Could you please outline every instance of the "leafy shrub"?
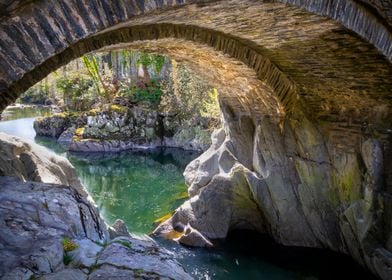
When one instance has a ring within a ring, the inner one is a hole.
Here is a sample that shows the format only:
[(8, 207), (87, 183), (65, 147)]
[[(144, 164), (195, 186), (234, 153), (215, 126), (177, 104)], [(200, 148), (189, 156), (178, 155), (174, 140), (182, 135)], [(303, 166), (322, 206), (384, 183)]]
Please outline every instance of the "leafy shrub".
[(208, 97), (204, 98), (202, 103), (200, 107), (200, 113), (202, 117), (210, 119), (209, 120), (209, 127), (218, 127), (220, 122), (220, 109), (218, 96), (218, 92), (216, 88), (213, 88), (212, 90), (208, 92)]
[(175, 61), (172, 62), (171, 79), (160, 84), (163, 92), (160, 105), (161, 110), (175, 115), (190, 126), (200, 125), (205, 129), (207, 128), (211, 130), (220, 126), (220, 111), (218, 99), (218, 91), (210, 86), (207, 82), (188, 69), (183, 65), (179, 64)]
[(63, 94), (64, 103), (68, 109), (81, 111), (89, 108), (96, 98), (96, 94), (94, 88), (94, 84), (91, 78), (85, 75), (77, 74), (79, 75), (70, 75), (66, 77), (61, 77), (56, 80), (56, 86)]
[(141, 102), (146, 101), (154, 105), (156, 105), (160, 103), (162, 92), (159, 87), (148, 87), (144, 89), (140, 88), (136, 88), (134, 95), (134, 98), (136, 102)]
[(145, 85), (146, 84), (140, 83), (136, 86), (123, 85), (123, 86), (120, 91), (121, 94), (132, 102), (137, 103), (143, 102), (147, 102), (154, 106), (156, 106), (160, 104), (163, 93), (160, 86), (153, 80), (152, 79), (150, 87)]
[(63, 246), (64, 252), (69, 252), (74, 250), (78, 248), (78, 245), (74, 242), (68, 238), (66, 237), (65, 237), (62, 242)]
[(40, 83), (30, 88), (24, 93), (20, 96), (19, 101), (20, 103), (27, 104), (31, 104), (48, 105), (52, 103), (52, 102), (49, 97), (49, 87), (46, 85)]

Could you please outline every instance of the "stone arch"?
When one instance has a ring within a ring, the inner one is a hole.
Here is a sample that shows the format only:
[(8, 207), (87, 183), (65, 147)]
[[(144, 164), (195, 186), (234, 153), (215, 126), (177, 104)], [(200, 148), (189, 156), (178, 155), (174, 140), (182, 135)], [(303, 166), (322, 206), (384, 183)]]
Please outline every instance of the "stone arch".
[[(32, 73), (36, 67), (44, 68), (48, 61), (60, 60), (61, 55), (65, 56), (79, 44), (105, 35), (101, 33), (140, 18), (144, 15), (154, 16), (167, 11), (181, 11), (184, 7), (188, 7), (188, 13), (196, 10), (200, 7), (211, 5), (233, 5), (233, 1), (146, 1), (118, 0), (116, 1), (87, 1), (83, 2), (55, 1), (17, 1), (13, 3), (5, 1), (3, 5), (2, 21), (0, 31), (2, 39), (0, 57), (0, 96), (2, 107), (11, 102), (21, 90), (25, 89), (35, 79), (31, 80)], [(332, 4), (327, 1), (316, 2), (308, 1), (284, 0), (280, 1), (234, 1), (246, 6), (278, 5), (283, 8), (278, 2), (285, 2), (335, 19), (364, 37), (376, 46), (390, 59), (391, 43), (391, 35), (388, 28), (390, 21), (389, 6), (371, 5), (366, 6), (349, 0), (336, 1)], [(281, 65), (274, 66), (275, 61), (267, 58), (270, 54), (268, 48), (263, 49), (262, 45), (258, 41), (229, 34), (217, 29), (205, 27), (188, 26), (186, 32), (184, 27), (179, 24), (177, 29), (172, 26), (171, 30), (183, 36), (192, 37), (187, 32), (195, 32), (195, 36), (208, 36), (203, 39), (213, 40), (205, 43), (212, 45), (218, 42), (223, 42), (223, 46), (215, 46), (246, 63), (256, 70), (261, 78), (266, 80), (273, 88), (284, 105), (293, 103), (295, 90), (293, 84), (287, 74), (280, 71)], [(264, 54), (262, 60), (250, 61), (256, 57), (260, 58), (259, 54)], [(139, 30), (144, 33), (152, 31), (152, 24), (146, 32)], [(301, 9), (294, 10), (300, 14)], [(190, 9), (188, 4), (194, 4)], [(260, 71), (260, 65), (265, 68)], [(379, 13), (384, 16), (378, 18)], [(195, 37), (191, 39), (202, 40)], [(259, 55), (254, 55), (255, 50)], [(264, 70), (268, 67), (268, 73)], [(158, 28), (159, 32), (164, 30)], [(147, 34), (142, 35), (147, 38)]]
[(123, 28), (94, 36), (80, 41), (70, 48), (49, 59), (24, 76), (20, 81), (10, 88), (10, 92), (15, 93), (22, 92), (35, 83), (39, 81), (62, 65), (86, 53), (99, 50), (107, 46), (114, 46), (119, 44), (148, 41), (158, 41), (168, 39), (189, 41), (204, 46), (210, 47), (214, 50), (241, 62), (246, 65), (255, 72), (258, 78), (271, 88), (277, 98), (287, 109), (291, 106), (295, 105), (297, 99), (294, 83), (277, 67), (267, 58), (262, 48), (249, 41), (219, 32), (195, 26), (167, 24), (155, 24), (151, 25), (142, 25)]

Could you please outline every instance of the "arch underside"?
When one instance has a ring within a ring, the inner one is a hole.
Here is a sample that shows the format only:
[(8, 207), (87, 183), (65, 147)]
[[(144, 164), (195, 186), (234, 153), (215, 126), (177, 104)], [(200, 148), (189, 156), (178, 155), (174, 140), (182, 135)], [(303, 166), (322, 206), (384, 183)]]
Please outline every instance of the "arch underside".
[[(36, 16), (26, 20), (32, 27), (28, 28), (19, 21), (12, 21), (17, 28), (14, 36), (19, 40), (19, 44), (12, 44), (12, 34), (6, 29), (0, 29), (1, 37), (5, 39), (0, 43), (3, 50), (0, 54), (0, 106), (3, 108), (12, 101), (22, 92), (60, 66), (81, 55), (108, 46), (130, 43), (136, 48), (147, 50), (149, 45), (157, 51), (165, 52), (166, 48), (171, 55), (181, 54), (181, 50), (172, 44), (167, 44), (168, 40), (179, 41), (186, 47), (185, 41), (209, 47), (248, 66), (264, 84), (268, 86), (286, 113), (290, 113), (300, 102), (310, 116), (323, 122), (331, 137), (347, 146), (355, 145), (360, 141), (362, 125), (365, 123), (378, 133), (386, 135), (391, 123), (391, 108), (392, 68), (388, 60), (371, 45), (350, 31), (331, 20), (309, 13), (298, 8), (278, 3), (247, 0), (215, 2), (203, 5), (188, 5), (137, 16), (128, 21), (106, 28), (111, 20), (80, 24), (76, 27), (72, 26), (82, 19), (80, 15), (74, 15), (74, 20), (65, 27), (60, 27), (67, 15), (58, 14), (53, 9), (57, 5), (51, 4), (40, 12), (40, 19)], [(73, 38), (94, 23), (103, 29), (80, 40)], [(182, 51), (183, 57), (192, 57), (193, 48), (187, 47), (188, 52)], [(237, 76), (242, 77), (245, 82), (251, 76), (247, 70)], [(347, 140), (342, 141), (341, 132), (349, 127)], [(34, 26), (39, 42), (32, 36)], [(47, 37), (56, 34), (58, 39)], [(211, 66), (209, 71), (219, 71)], [(147, 44), (141, 41), (152, 41)], [(70, 41), (76, 42), (69, 46)]]

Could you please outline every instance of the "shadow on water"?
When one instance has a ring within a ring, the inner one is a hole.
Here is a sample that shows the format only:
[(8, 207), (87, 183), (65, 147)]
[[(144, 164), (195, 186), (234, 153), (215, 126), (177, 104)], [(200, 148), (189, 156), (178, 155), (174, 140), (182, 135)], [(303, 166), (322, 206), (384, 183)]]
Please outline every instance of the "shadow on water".
[(327, 250), (298, 247), (289, 247), (280, 245), (276, 243), (269, 237), (252, 231), (233, 231), (228, 236), (226, 240), (219, 242), (217, 246), (211, 249), (195, 248), (185, 248), (171, 241), (158, 239), (158, 242), (165, 247), (175, 252), (177, 258), (192, 275), (197, 279), (236, 280), (240, 279), (253, 280), (270, 280), (305, 279), (309, 280), (318, 279), (326, 280), (335, 279), (366, 279), (371, 280), (375, 279), (370, 273), (353, 261), (350, 257)]

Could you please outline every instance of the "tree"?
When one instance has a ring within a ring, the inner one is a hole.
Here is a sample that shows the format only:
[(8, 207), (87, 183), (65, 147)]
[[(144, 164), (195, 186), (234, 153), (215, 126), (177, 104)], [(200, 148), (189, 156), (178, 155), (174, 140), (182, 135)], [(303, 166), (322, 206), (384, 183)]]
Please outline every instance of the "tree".
[(82, 57), (82, 60), (89, 74), (93, 81), (96, 88), (97, 92), (99, 95), (105, 97), (110, 102), (109, 91), (104, 82), (102, 78), (99, 70), (99, 66), (95, 55), (86, 55)]

